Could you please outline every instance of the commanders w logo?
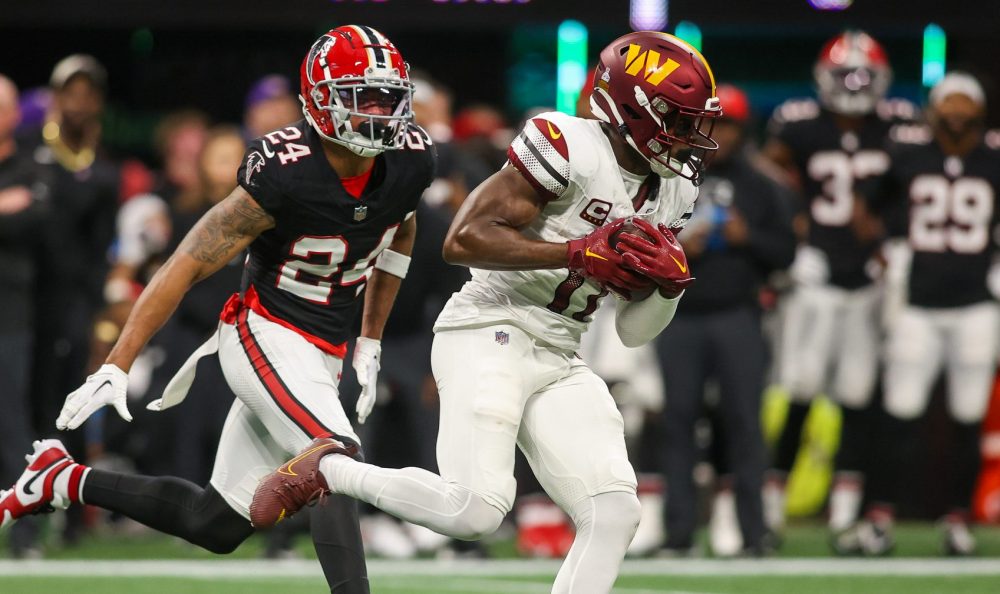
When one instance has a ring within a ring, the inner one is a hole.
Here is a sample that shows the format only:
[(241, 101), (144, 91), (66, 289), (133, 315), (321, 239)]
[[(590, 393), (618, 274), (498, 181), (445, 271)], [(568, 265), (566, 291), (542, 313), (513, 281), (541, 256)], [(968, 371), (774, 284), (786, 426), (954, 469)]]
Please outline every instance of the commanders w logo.
[(625, 60), (626, 73), (635, 76), (641, 76), (653, 85), (657, 85), (679, 67), (679, 63), (669, 57), (663, 65), (659, 63), (660, 53), (654, 50), (643, 51), (639, 44), (630, 44)]

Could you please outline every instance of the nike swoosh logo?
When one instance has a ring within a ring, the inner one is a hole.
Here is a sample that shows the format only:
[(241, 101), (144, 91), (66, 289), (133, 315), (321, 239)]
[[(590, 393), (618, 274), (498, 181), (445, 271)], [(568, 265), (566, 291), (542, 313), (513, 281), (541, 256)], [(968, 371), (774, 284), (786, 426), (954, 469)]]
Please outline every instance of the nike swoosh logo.
[(39, 471), (24, 485), (23, 490), (26, 495), (34, 496), (38, 494), (31, 490), (31, 487), (38, 478), (44, 475), (52, 468), (65, 460), (65, 458), (58, 458)]
[(299, 476), (293, 469), (294, 464), (315, 452), (332, 446), (332, 444), (325, 444), (303, 452), (291, 460), (277, 471), (280, 473), (290, 476)]
[(685, 266), (672, 255), (670, 255), (671, 258), (677, 265), (680, 271), (681, 272), (686, 274), (687, 272), (687, 267)]
[(609, 259), (605, 257), (604, 257), (599, 254), (592, 252), (589, 247), (585, 249), (585, 256), (589, 257), (598, 258), (598, 259), (607, 261)]
[(275, 154), (269, 147), (267, 143), (262, 141), (262, 145), (264, 153), (267, 157), (268, 158), (273, 158)]
[(553, 128), (551, 123), (547, 122), (548, 130), (550, 135), (553, 140), (557, 140), (562, 137), (562, 133)]

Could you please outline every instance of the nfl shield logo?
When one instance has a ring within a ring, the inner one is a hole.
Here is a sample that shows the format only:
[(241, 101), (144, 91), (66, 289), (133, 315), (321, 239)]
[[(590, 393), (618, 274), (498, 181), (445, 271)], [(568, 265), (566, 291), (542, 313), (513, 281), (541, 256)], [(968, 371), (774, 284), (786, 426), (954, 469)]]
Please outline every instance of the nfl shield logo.
[(360, 205), (355, 208), (354, 213), (354, 217), (353, 217), (355, 221), (361, 221), (366, 218), (367, 214), (368, 207), (365, 205)]
[(497, 344), (503, 345), (507, 345), (509, 342), (509, 334), (504, 331), (495, 331), (495, 340)]

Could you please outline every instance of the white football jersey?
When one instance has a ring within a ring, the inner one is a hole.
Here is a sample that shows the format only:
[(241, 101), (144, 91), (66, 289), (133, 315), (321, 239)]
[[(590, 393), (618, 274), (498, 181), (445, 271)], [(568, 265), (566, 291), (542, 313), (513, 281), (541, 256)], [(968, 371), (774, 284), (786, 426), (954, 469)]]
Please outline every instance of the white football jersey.
[[(550, 199), (534, 221), (523, 230), (526, 237), (552, 242), (565, 242), (586, 236), (607, 222), (636, 214), (653, 224), (663, 223), (672, 228), (682, 227), (690, 216), (698, 191), (690, 181), (680, 177), (658, 178), (658, 187), (636, 212), (633, 202), (645, 180), (620, 168), (599, 121), (579, 118), (556, 112), (546, 112), (530, 120), (508, 149), (508, 166), (514, 166), (540, 194)], [(517, 271), (495, 271), (472, 268), (472, 279), (449, 300), (436, 322), (435, 331), (448, 329), (508, 323), (557, 348), (576, 350), (596, 308), (607, 292), (601, 285), (565, 268)]]

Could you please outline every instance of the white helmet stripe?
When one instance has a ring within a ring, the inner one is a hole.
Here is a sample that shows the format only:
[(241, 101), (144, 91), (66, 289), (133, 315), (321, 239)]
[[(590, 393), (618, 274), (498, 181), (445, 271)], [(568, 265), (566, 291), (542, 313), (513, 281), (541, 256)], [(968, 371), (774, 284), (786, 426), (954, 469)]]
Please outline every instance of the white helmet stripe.
[(320, 37), (313, 45), (307, 57), (306, 70), (307, 81), (312, 85), (316, 82), (313, 76), (313, 68), (315, 64), (319, 64), (323, 70), (325, 76), (328, 80), (330, 76), (325, 54), (333, 45), (337, 41), (332, 35), (327, 34)]
[(608, 114), (614, 117), (615, 121), (613, 122), (608, 121), (616, 127), (620, 126), (624, 121), (610, 95), (605, 90), (598, 87), (594, 89), (592, 96), (599, 95), (605, 100), (612, 113)]
[(391, 68), (391, 57), (388, 50), (384, 47), (388, 45), (387, 39), (381, 33), (374, 29), (366, 26), (360, 26), (369, 36), (372, 40), (373, 45), (381, 46), (375, 50), (379, 68)]
[[(332, 78), (330, 70), (329, 65), (324, 54), (320, 54), (318, 57), (318, 65), (322, 68), (324, 75), (325, 79), (328, 80)], [(314, 82), (311, 79), (311, 67), (309, 70), (310, 82)]]
[(355, 25), (350, 25), (350, 28), (357, 33), (362, 43), (365, 47), (368, 58), (368, 68), (376, 68), (376, 58), (375, 49), (371, 46), (375, 45), (374, 43), (364, 31), (363, 27)]

